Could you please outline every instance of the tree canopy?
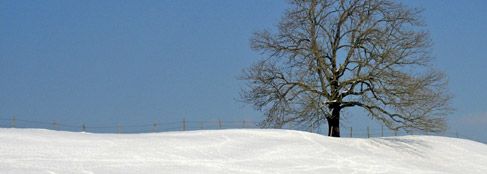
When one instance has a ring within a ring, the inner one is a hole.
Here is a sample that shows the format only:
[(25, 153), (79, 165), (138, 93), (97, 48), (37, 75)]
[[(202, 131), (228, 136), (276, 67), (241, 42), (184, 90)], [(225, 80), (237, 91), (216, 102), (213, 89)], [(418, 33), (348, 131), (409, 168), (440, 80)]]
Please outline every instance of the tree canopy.
[(434, 68), (430, 54), (431, 42), (420, 16), (420, 11), (389, 0), (293, 0), (279, 23), (276, 31), (263, 31), (255, 33), (251, 40), (251, 47), (264, 57), (245, 70), (242, 78), (248, 82), (242, 93), (243, 99), (265, 113), (266, 117), (260, 125), (264, 127), (281, 127), (285, 125), (303, 127), (309, 130), (318, 128), (327, 122), (329, 136), (340, 136), (340, 112), (351, 107), (361, 108), (371, 117), (379, 121), (392, 130), (403, 129), (407, 131), (417, 129), (429, 132), (438, 132), (446, 129), (445, 117), (451, 109), (449, 105), (450, 96), (447, 89), (447, 80), (444, 73)]

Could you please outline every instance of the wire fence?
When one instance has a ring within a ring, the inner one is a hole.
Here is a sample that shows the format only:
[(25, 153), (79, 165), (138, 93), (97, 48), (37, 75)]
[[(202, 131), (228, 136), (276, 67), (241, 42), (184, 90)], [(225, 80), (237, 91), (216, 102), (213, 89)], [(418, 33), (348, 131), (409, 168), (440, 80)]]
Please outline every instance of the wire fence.
[(39, 121), (23, 119), (15, 117), (8, 118), (0, 117), (0, 127), (7, 128), (41, 128), (55, 130), (90, 132), (111, 133), (143, 133), (154, 132), (177, 131), (200, 130), (225, 129), (236, 128), (259, 128), (256, 121), (248, 120), (225, 120), (221, 119), (205, 120), (187, 120), (184, 118), (180, 121), (155, 122), (144, 124), (124, 124), (120, 123), (108, 125), (92, 124), (80, 123), (82, 124), (67, 124), (56, 121), (46, 122), (48, 121)]
[[(50, 121), (52, 122), (31, 120), (18, 118), (16, 116), (9, 118), (0, 117), (0, 127), (7, 128), (37, 128), (68, 131), (80, 132), (109, 133), (142, 133), (157, 132), (178, 131), (201, 130), (232, 129), (261, 129), (258, 125), (259, 121), (249, 120), (225, 120), (221, 119), (201, 120), (188, 120), (183, 118), (179, 121), (155, 122), (144, 124), (122, 124), (120, 123), (108, 125), (90, 124), (83, 123), (75, 125), (76, 124), (67, 124), (55, 121)], [(381, 137), (395, 136), (412, 135), (428, 135), (428, 132), (407, 132), (390, 130), (382, 126), (380, 127), (371, 127), (367, 126), (359, 127), (354, 127), (341, 125), (341, 137), (358, 137), (362, 138)], [(437, 135), (460, 138), (464, 138), (482, 142), (471, 137), (461, 134), (456, 131), (449, 131), (438, 134), (432, 134)], [(321, 131), (315, 133), (327, 134), (325, 133), (323, 128)]]

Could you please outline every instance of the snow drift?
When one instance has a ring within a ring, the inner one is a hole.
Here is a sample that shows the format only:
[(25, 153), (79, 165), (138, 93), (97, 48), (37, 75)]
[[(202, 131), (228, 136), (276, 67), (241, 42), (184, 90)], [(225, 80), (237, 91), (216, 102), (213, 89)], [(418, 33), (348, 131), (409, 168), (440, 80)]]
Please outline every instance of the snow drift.
[(94, 134), (32, 129), (0, 129), (0, 173), (26, 174), (27, 173), (45, 174), (64, 173), (108, 174), (131, 173), (137, 174), (164, 173), (223, 173), (227, 174), (276, 173), (348, 173), (470, 173), (487, 173), (487, 145), (469, 140), (430, 136), (408, 136), (364, 139), (358, 138), (333, 138), (305, 132), (286, 130), (227, 130), (195, 131), (137, 134)]

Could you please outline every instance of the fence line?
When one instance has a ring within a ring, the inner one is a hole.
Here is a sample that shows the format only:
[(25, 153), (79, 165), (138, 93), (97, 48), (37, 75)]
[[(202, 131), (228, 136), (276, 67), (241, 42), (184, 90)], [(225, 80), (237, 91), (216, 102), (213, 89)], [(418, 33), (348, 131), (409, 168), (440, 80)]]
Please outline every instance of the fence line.
[[(66, 124), (62, 123), (55, 120), (51, 122), (40, 121), (21, 119), (14, 116), (11, 118), (4, 118), (0, 117), (0, 127), (13, 128), (41, 128), (57, 130), (90, 132), (111, 133), (144, 133), (153, 132), (176, 131), (198, 130), (207, 129), (247, 128), (258, 128), (258, 122), (246, 119), (240, 120), (224, 120), (220, 119), (206, 120), (188, 120), (184, 118), (180, 121), (170, 121), (162, 122), (158, 121), (147, 124), (123, 124), (119, 123), (111, 125), (92, 125), (84, 123), (78, 124), (80, 125)], [(388, 129), (384, 129), (384, 126), (372, 128), (368, 126), (361, 128), (355, 129), (350, 126), (342, 126), (341, 133), (342, 137), (375, 137), (394, 136), (415, 134), (415, 132), (394, 131)], [(461, 134), (457, 132), (447, 132), (439, 135), (452, 137), (473, 139), (469, 137)], [(425, 134), (420, 132), (416, 132), (416, 134)]]
[(145, 132), (177, 131), (205, 129), (213, 129), (236, 128), (257, 128), (257, 122), (250, 120), (224, 120), (220, 119), (214, 120), (188, 120), (184, 118), (180, 121), (167, 121), (165, 122), (157, 121), (147, 124), (124, 124), (118, 123), (111, 125), (99, 125), (82, 123), (78, 125), (70, 124), (66, 124), (56, 121), (51, 122), (20, 119), (15, 117), (7, 118), (0, 117), (0, 127), (15, 128), (43, 128), (57, 130), (79, 131), (100, 132), (132, 133)]

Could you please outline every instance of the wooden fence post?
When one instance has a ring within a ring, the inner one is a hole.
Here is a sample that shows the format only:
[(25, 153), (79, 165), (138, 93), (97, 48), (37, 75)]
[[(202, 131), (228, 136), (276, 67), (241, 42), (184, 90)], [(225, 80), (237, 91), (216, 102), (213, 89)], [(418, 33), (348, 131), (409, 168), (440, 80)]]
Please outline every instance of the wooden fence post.
[(56, 130), (57, 130), (57, 128), (58, 126), (56, 121), (53, 121), (52, 125), (53, 123), (53, 129)]
[(121, 133), (121, 127), (120, 123), (117, 123), (117, 133)]
[(11, 122), (11, 127), (14, 128), (16, 127), (16, 120), (15, 116), (13, 116)]
[(381, 137), (384, 137), (384, 128), (383, 130), (384, 126), (382, 124), (381, 127)]
[(186, 120), (187, 119), (183, 118), (182, 125), (182, 130), (185, 131), (186, 129)]
[(370, 138), (370, 130), (368, 125), (367, 128), (367, 138)]
[(158, 128), (157, 130), (158, 124), (157, 123), (153, 123), (153, 132), (157, 132)]
[(353, 135), (353, 130), (351, 126), (350, 128), (350, 136), (352, 139)]

